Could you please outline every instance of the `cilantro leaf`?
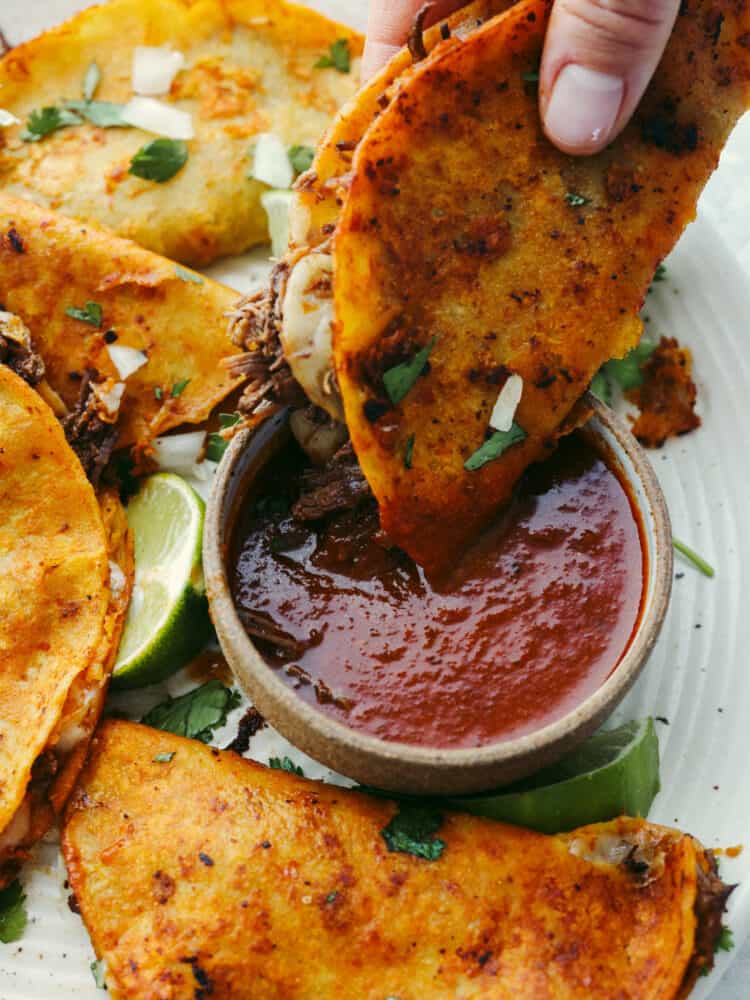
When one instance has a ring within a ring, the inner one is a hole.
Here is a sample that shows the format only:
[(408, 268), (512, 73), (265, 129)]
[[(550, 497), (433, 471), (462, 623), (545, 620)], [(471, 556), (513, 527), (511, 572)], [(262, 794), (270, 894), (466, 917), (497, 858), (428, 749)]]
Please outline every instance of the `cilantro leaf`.
[(24, 905), (26, 897), (20, 882), (16, 880), (0, 892), (0, 941), (6, 944), (14, 942), (21, 938), (27, 923), (27, 913)]
[(312, 147), (300, 145), (294, 145), (288, 151), (288, 157), (291, 165), (297, 174), (303, 173), (309, 169), (313, 161), (315, 153)]
[(565, 201), (572, 207), (580, 207), (590, 203), (590, 199), (582, 195), (575, 192), (570, 191), (565, 193)]
[(100, 989), (106, 989), (105, 977), (106, 969), (106, 964), (104, 959), (100, 959), (90, 964), (90, 969), (96, 986)]
[(192, 283), (200, 285), (204, 284), (204, 280), (201, 276), (190, 271), (183, 267), (179, 264), (175, 264), (175, 277), (187, 283)]
[(171, 390), (170, 394), (172, 398), (176, 398), (180, 396), (191, 381), (192, 379), (188, 378), (180, 380), (174, 384)]
[(121, 127), (125, 128), (130, 126), (122, 117), (122, 112), (124, 105), (113, 102), (105, 101), (70, 100), (65, 102), (64, 108), (81, 116), (92, 124), (101, 128)]
[(134, 156), (129, 167), (129, 173), (142, 179), (150, 180), (160, 183), (166, 182), (175, 176), (185, 165), (188, 159), (188, 148), (184, 141), (165, 138), (159, 138), (142, 147)]
[(349, 46), (349, 40), (345, 38), (335, 40), (330, 46), (328, 54), (323, 56), (314, 64), (314, 68), (334, 68), (341, 73), (349, 73), (351, 68), (351, 54)]
[(522, 81), (530, 83), (538, 83), (540, 78), (539, 70), (529, 71), (522, 73)]
[(413, 433), (407, 441), (404, 456), (404, 467), (408, 470), (412, 468), (412, 463), (415, 440), (415, 436)]
[(282, 758), (269, 758), (269, 768), (282, 770), (304, 778), (303, 769), (294, 763), (287, 755)]
[(66, 307), (65, 312), (69, 317), (99, 328), (102, 324), (103, 312), (101, 305), (97, 303), (88, 301), (84, 308), (74, 307)]
[(406, 396), (423, 372), (429, 357), (437, 341), (437, 337), (433, 337), (428, 344), (417, 353), (411, 361), (402, 363), (386, 371), (383, 375), (383, 384), (392, 403), (397, 406)]
[(70, 110), (49, 106), (41, 109), (32, 111), (28, 118), (26, 128), (21, 134), (21, 139), (26, 142), (37, 142), (57, 130), (82, 123), (81, 117)]
[(509, 431), (496, 431), (464, 464), (464, 468), (468, 471), (475, 471), (492, 461), (500, 457), (511, 446), (524, 440), (527, 436), (525, 431), (519, 425), (514, 422)]
[(163, 398), (163, 389), (159, 386), (154, 387), (154, 396), (156, 400), (161, 401)]
[(446, 846), (444, 841), (433, 836), (443, 823), (443, 816), (433, 807), (402, 802), (398, 812), (381, 832), (383, 838), (390, 852), (407, 853), (431, 861), (439, 860)]
[(667, 269), (665, 264), (659, 263), (656, 268), (652, 281), (655, 282), (660, 282), (666, 280), (667, 276)]
[(83, 79), (82, 90), (82, 95), (85, 102), (91, 102), (101, 81), (101, 72), (96, 62), (92, 61), (87, 69)]
[(217, 432), (209, 434), (206, 446), (206, 452), (205, 456), (207, 460), (218, 463), (223, 457), (229, 445), (229, 441), (224, 438)]
[(589, 390), (594, 396), (607, 405), (611, 405), (612, 399), (612, 391), (610, 382), (604, 370), (600, 369), (594, 376), (589, 386)]
[(734, 947), (733, 933), (730, 928), (722, 924), (721, 931), (715, 943), (715, 952), (723, 951), (730, 952)]
[[(219, 433), (209, 433), (206, 449), (206, 458), (211, 461), (220, 462), (229, 445), (230, 441), (225, 438)], [(222, 429), (226, 429), (234, 426), (241, 420), (240, 414), (235, 412), (230, 414), (223, 413), (219, 415), (219, 421)]]
[(607, 377), (620, 385), (623, 391), (636, 388), (643, 383), (642, 365), (649, 359), (656, 349), (657, 343), (644, 339), (622, 359), (612, 359), (604, 365), (603, 370)]
[(158, 763), (169, 763), (175, 757), (175, 752), (163, 752), (155, 755), (151, 762)]
[(151, 709), (142, 719), (142, 723), (163, 731), (209, 743), (214, 729), (225, 724), (229, 712), (240, 705), (241, 699), (238, 693), (227, 688), (217, 680), (212, 680), (178, 698), (170, 698)]

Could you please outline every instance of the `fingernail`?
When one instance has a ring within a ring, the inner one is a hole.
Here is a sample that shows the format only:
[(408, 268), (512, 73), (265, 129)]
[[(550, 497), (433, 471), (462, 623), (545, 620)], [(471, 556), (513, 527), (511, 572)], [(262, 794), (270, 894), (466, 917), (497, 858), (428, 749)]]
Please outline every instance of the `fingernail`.
[(545, 118), (545, 127), (548, 135), (554, 142), (570, 152), (585, 152), (600, 148), (605, 144), (615, 125), (622, 102), (624, 90), (624, 80), (580, 65), (568, 64), (559, 73), (548, 102)]

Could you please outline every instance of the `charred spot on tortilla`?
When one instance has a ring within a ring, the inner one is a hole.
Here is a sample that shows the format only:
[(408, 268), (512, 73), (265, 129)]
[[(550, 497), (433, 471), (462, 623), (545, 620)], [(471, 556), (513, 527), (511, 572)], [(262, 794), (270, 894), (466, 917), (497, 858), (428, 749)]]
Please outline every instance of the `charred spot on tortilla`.
[[(311, 206), (307, 192), (298, 192), (299, 217), (291, 230), (303, 238), (326, 213), (334, 219), (334, 360), (348, 428), (365, 476), (379, 502), (383, 527), (390, 538), (430, 571), (446, 563), (510, 496), (522, 471), (554, 446), (569, 413), (604, 361), (622, 356), (637, 343), (641, 330), (639, 311), (655, 270), (694, 213), (697, 197), (716, 164), (723, 142), (750, 99), (750, 55), (738, 41), (750, 28), (750, 13), (745, 6), (727, 9), (717, 41), (705, 33), (704, 22), (715, 6), (708, 0), (693, 3), (678, 20), (662, 62), (629, 127), (601, 154), (576, 161), (558, 152), (541, 133), (536, 90), (522, 78), (538, 66), (550, 5), (546, 0), (524, 0), (462, 37), (443, 42), (400, 78), (373, 122), (367, 90), (358, 100), (372, 122), (356, 148), (341, 211), (329, 202)], [(526, 436), (480, 466), (470, 460), (484, 444), (497, 391), (463, 378), (470, 358), (480, 367), (504, 366), (521, 377), (525, 388), (515, 420)], [(371, 360), (390, 349), (395, 324), (420, 347), (439, 336), (429, 358), (430, 370), (394, 407)], [(313, 165), (322, 179), (334, 153), (324, 146)], [(408, 469), (402, 458), (412, 434), (420, 441)], [(343, 126), (333, 129), (339, 142), (347, 136)]]

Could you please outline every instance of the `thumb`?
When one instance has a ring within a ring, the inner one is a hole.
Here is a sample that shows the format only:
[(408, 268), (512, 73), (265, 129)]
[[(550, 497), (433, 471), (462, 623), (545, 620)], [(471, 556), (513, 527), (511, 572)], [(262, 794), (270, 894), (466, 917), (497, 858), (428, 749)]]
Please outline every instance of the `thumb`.
[(678, 12), (681, 0), (556, 0), (549, 25), (540, 72), (540, 103), (543, 125), (548, 138), (563, 151), (572, 154), (592, 154), (604, 148), (625, 126), (635, 110), (662, 56)]

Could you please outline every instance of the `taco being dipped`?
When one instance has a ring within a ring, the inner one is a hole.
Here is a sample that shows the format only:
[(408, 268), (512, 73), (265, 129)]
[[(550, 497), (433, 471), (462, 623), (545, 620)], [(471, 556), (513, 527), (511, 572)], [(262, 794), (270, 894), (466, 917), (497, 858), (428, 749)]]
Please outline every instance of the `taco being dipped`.
[[(437, 569), (492, 517), (529, 464), (547, 455), (562, 432), (575, 425), (575, 407), (601, 364), (632, 349), (643, 329), (638, 314), (655, 269), (694, 215), (697, 198), (717, 163), (722, 145), (750, 99), (749, 12), (734, 4), (697, 1), (682, 10), (660, 66), (630, 125), (604, 152), (578, 161), (556, 150), (541, 132), (535, 80), (551, 3), (526, 0), (507, 9), (484, 4), (484, 16), (445, 23), (411, 46), (419, 61), (402, 54), (340, 114), (307, 174), (298, 181), (289, 252), (276, 273), (265, 302), (250, 301), (235, 336), (274, 367), (275, 379), (253, 378), (246, 403), (253, 408), (274, 406), (280, 354), (313, 402), (335, 420), (345, 420), (358, 461), (380, 506), (381, 523), (389, 538), (428, 569)], [(720, 14), (721, 33), (708, 32), (705, 25)]]

